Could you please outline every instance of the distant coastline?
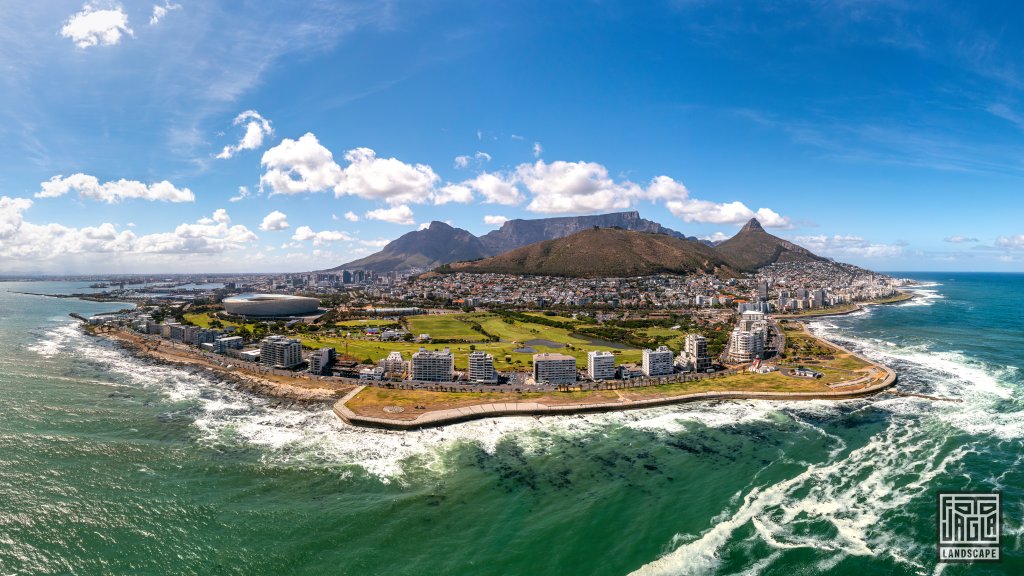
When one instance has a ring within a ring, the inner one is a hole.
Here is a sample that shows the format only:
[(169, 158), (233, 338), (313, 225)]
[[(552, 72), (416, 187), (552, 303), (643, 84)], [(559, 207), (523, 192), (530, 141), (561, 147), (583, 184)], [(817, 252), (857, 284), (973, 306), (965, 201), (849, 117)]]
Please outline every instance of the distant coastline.
[(831, 311), (827, 309), (803, 313), (789, 314), (775, 314), (775, 317), (781, 320), (803, 320), (846, 315), (858, 312), (869, 306), (882, 305), (888, 305), (906, 302), (921, 297), (914, 292), (904, 291), (899, 291), (901, 295), (877, 301), (869, 301), (852, 303), (850, 308), (841, 310)]

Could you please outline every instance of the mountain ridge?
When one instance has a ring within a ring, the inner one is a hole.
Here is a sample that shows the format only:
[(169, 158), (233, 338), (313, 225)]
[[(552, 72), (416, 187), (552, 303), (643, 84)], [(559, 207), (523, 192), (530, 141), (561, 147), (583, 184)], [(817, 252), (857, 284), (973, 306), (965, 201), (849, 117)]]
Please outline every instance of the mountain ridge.
[(498, 229), (478, 237), (466, 230), (438, 221), (432, 221), (427, 228), (407, 233), (389, 243), (379, 252), (332, 268), (326, 271), (353, 270), (369, 270), (377, 272), (404, 271), (415, 269), (429, 269), (452, 262), (490, 257), (540, 241), (560, 238), (595, 226), (605, 228), (613, 227), (662, 234), (677, 238), (701, 242), (653, 221), (642, 218), (637, 211), (593, 215), (531, 219), (516, 219), (507, 221)]
[(706, 244), (664, 234), (614, 228), (590, 228), (556, 239), (541, 241), (481, 260), (448, 264), (437, 269), (443, 272), (500, 273), (575, 277), (620, 277), (643, 276), (664, 273), (686, 274), (696, 272), (715, 273), (735, 277), (735, 271)]

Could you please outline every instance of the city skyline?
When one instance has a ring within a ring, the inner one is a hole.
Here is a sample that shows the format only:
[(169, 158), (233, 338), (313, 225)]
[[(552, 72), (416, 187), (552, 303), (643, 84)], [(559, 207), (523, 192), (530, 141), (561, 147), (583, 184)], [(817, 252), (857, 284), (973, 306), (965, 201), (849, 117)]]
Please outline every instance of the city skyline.
[(458, 2), (421, 6), (366, 2), (259, 5), (242, 10), (223, 3), (128, 3), (34, 2), (0, 22), (0, 62), (6, 71), (0, 103), (0, 273), (294, 272), (336, 266), (379, 250), (388, 241), (437, 219), (482, 235), (507, 219), (579, 215), (628, 210), (689, 235), (722, 240), (753, 216), (777, 235), (825, 256), (877, 270), (1023, 270), (1024, 228), (1017, 220), (1022, 121), (1020, 72), (1013, 58), (1019, 41), (1004, 30), (1022, 16), (1013, 6), (985, 10), (952, 4), (919, 8), (893, 3), (785, 3), (771, 8), (678, 1), (644, 8), (617, 2), (567, 5), (480, 6)]

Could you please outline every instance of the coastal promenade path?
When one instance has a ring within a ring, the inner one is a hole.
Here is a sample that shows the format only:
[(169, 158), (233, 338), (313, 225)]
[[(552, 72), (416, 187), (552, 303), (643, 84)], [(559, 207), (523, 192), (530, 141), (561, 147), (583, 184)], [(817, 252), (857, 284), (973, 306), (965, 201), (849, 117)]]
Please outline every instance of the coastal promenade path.
[(672, 396), (632, 400), (622, 399), (616, 402), (580, 403), (564, 405), (550, 405), (534, 402), (511, 402), (485, 403), (457, 408), (429, 411), (418, 415), (412, 419), (395, 419), (361, 415), (354, 412), (345, 404), (362, 391), (364, 387), (360, 387), (350, 392), (332, 406), (335, 414), (347, 423), (358, 426), (396, 430), (411, 430), (439, 426), (489, 417), (563, 415), (649, 408), (668, 405), (704, 401), (753, 399), (764, 400), (843, 400), (873, 395), (894, 385), (898, 379), (896, 373), (887, 366), (874, 364), (885, 372), (885, 377), (874, 385), (854, 390), (844, 390), (837, 386), (832, 391), (810, 392), (780, 392), (710, 391)]

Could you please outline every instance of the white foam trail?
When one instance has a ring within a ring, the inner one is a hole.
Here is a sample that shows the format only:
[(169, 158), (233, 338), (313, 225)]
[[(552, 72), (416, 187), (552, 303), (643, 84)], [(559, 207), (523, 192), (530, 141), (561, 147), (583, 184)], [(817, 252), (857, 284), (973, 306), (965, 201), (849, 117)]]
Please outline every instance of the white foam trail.
[[(751, 523), (760, 541), (777, 550), (803, 548), (834, 551), (828, 560), (833, 566), (845, 556), (888, 555), (898, 562), (921, 568), (921, 564), (891, 551), (885, 544), (891, 537), (879, 531), (880, 518), (887, 513), (897, 513), (929, 485), (933, 478), (961, 460), (969, 450), (965, 448), (956, 449), (940, 459), (934, 455), (940, 441), (922, 432), (914, 421), (892, 421), (885, 431), (876, 435), (864, 446), (852, 451), (844, 458), (810, 466), (797, 476), (773, 485), (752, 488), (732, 515), (712, 522), (712, 527), (695, 539), (680, 534), (672, 540), (686, 542), (667, 554), (636, 570), (633, 574), (646, 576), (661, 575), (706, 574), (720, 567), (720, 552), (739, 528)], [(807, 526), (830, 523), (837, 536), (827, 539), (811, 536), (822, 531)], [(909, 476), (914, 480), (897, 488), (897, 477), (904, 479)]]

